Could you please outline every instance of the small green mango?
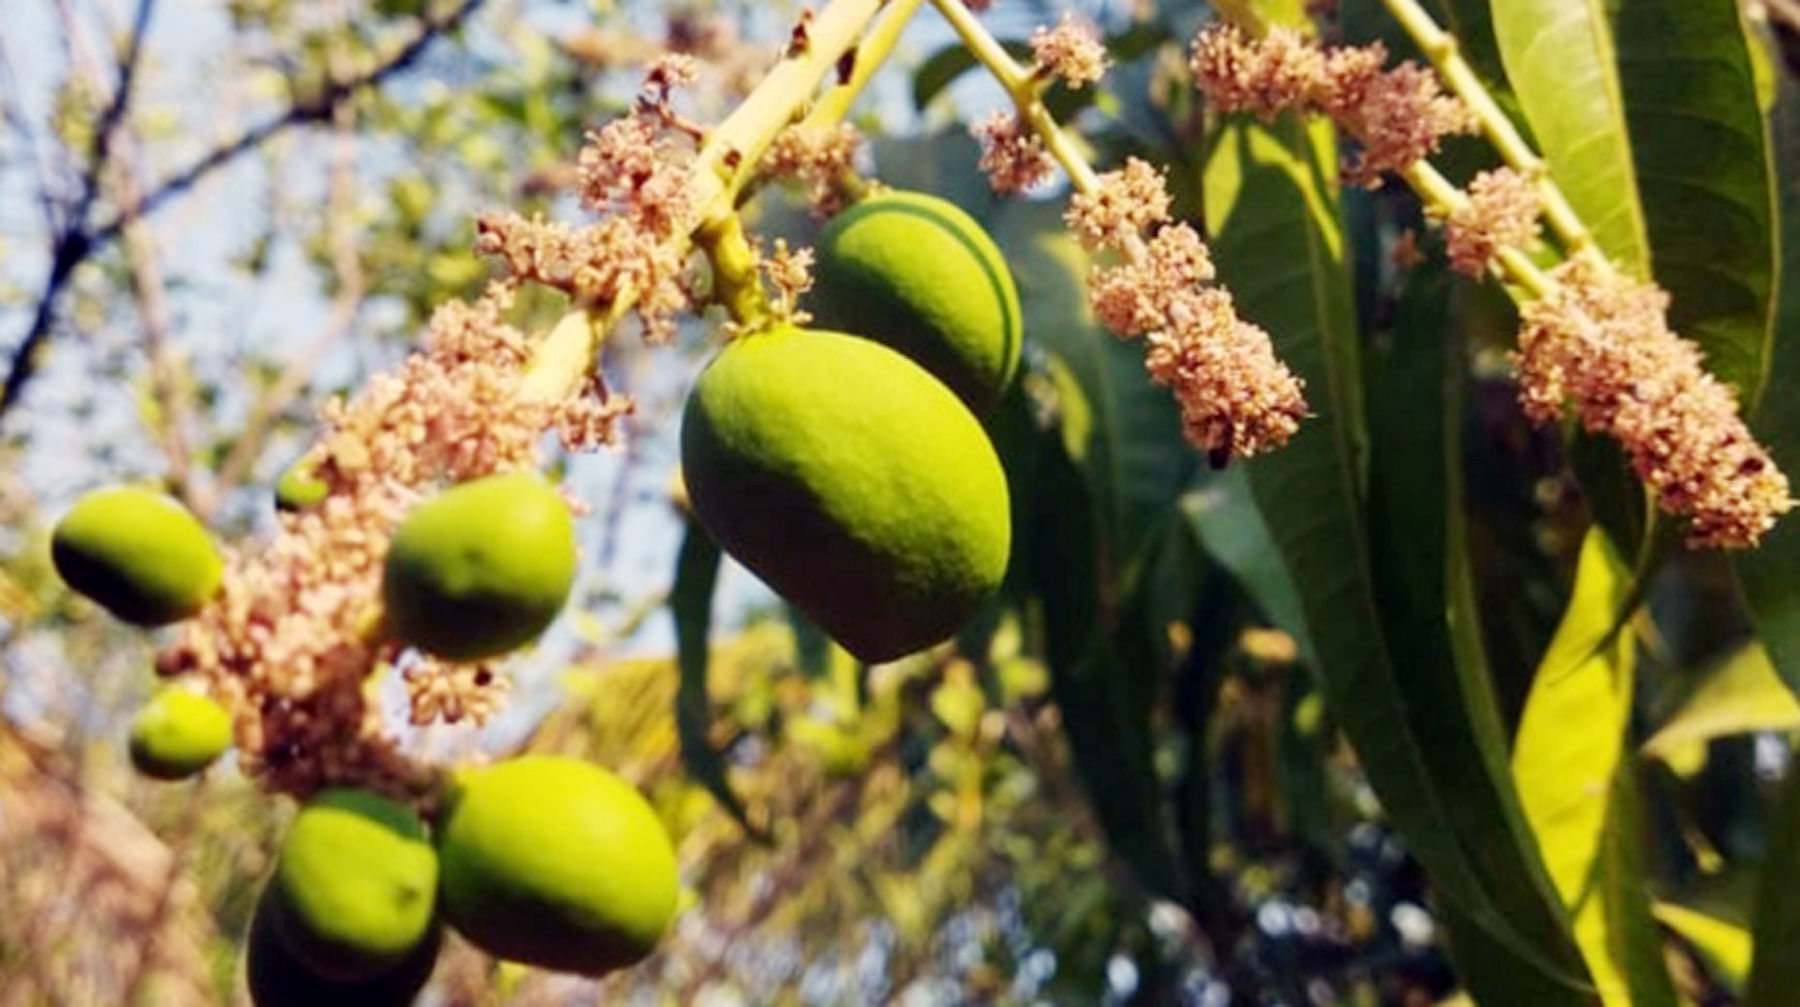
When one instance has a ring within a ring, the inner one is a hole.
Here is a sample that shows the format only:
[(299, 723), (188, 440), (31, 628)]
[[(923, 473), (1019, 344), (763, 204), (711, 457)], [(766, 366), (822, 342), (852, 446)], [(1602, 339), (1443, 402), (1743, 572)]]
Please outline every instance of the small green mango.
[(471, 942), (497, 957), (555, 970), (596, 976), (633, 963), (650, 953), (668, 927), (678, 903), (677, 863), (671, 840), (650, 806), (634, 788), (597, 765), (575, 758), (527, 756), (461, 772), (454, 783), (437, 834), (442, 870), (441, 903), (446, 920)]
[(560, 613), (573, 583), (577, 562), (573, 521), (564, 500), (536, 473), (523, 472), (488, 477), (455, 486), (413, 509), (398, 529), (385, 563), (384, 592), (388, 621), (397, 637), (432, 654), (458, 660), (479, 659), (510, 651), (536, 638)]
[(275, 507), (284, 512), (295, 512), (308, 509), (320, 503), (329, 495), (330, 486), (303, 457), (291, 465), (282, 473), (275, 487)]
[(1017, 373), (1022, 343), (1022, 315), (1015, 284), (1000, 250), (976, 221), (952, 202), (924, 193), (888, 189), (863, 200), (833, 218), (818, 238), (815, 290), (810, 305), (819, 327), (854, 333), (879, 341), (905, 354), (945, 383), (978, 415), (990, 411)]
[(337, 982), (365, 981), (399, 967), (434, 930), (438, 860), (421, 822), (408, 807), (362, 789), (329, 789), (313, 796), (293, 821), (280, 849), (278, 864), (269, 888), (273, 924), (291, 957), (316, 976)]
[(998, 588), (1011, 548), (1009, 501), (1004, 471), (979, 422), (947, 388), (906, 357), (877, 342), (837, 333), (786, 328), (736, 339), (720, 352), (698, 379), (684, 409), (682, 464), (693, 513), (715, 541), (855, 655), (868, 663), (894, 659), (944, 639), (964, 625)]
[(128, 751), (134, 767), (144, 775), (161, 780), (178, 780), (197, 774), (218, 759), (232, 743), (232, 724), (230, 714), (213, 699), (177, 686), (162, 688), (134, 717), (129, 732)]
[(294, 956), (276, 929), (274, 897), (268, 888), (258, 901), (247, 942), (246, 967), (248, 988), (255, 1007), (409, 1007), (432, 974), (442, 940), (442, 927), (434, 921), (421, 941), (399, 964), (388, 970), (361, 980), (337, 981), (316, 974)]
[(81, 497), (56, 525), (51, 539), (52, 561), (64, 582), (126, 622), (148, 627), (168, 624), (194, 615), (217, 590), (224, 570), (220, 556), (204, 526), (180, 504), (166, 495), (135, 487), (111, 487), (92, 491)]

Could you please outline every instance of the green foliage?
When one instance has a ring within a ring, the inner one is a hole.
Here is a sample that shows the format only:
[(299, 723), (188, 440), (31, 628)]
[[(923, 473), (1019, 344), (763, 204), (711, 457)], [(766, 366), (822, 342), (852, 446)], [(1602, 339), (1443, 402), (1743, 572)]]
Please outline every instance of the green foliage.
[[(1582, 971), (1504, 773), (1504, 750), (1483, 680), (1446, 676), (1439, 658), (1422, 662), (1394, 646), (1383, 603), (1403, 597), (1379, 594), (1383, 576), (1404, 576), (1417, 543), (1397, 540), (1386, 554), (1372, 555), (1369, 437), (1334, 183), (1323, 167), (1336, 161), (1328, 135), (1286, 119), (1271, 128), (1236, 121), (1221, 130), (1207, 167), (1207, 210), (1222, 271), (1248, 313), (1270, 327), (1285, 358), (1307, 382), (1317, 415), (1289, 447), (1250, 466), (1252, 488), (1299, 592), (1329, 702), (1383, 802), (1459, 919), (1477, 932), (1486, 949), (1513, 962), (1490, 972), (1504, 1000), (1526, 983), (1540, 1002), (1584, 1003)], [(1451, 546), (1440, 544), (1442, 559), (1414, 568), (1444, 588)], [(1409, 516), (1384, 535), (1431, 534)], [(1441, 468), (1442, 446), (1412, 458)], [(1421, 613), (1445, 611), (1421, 599)], [(1409, 626), (1408, 647), (1424, 643)], [(1384, 402), (1412, 413), (1413, 403)]]
[(1773, 281), (1776, 270), (1775, 220), (1766, 123), (1756, 93), (1749, 39), (1737, 0), (1624, 0), (1608, 12), (1634, 173), (1647, 234), (1651, 274), (1670, 293), (1669, 323), (1701, 346), (1712, 374), (1735, 386), (1745, 406), (1756, 404), (1768, 373), (1773, 336)]

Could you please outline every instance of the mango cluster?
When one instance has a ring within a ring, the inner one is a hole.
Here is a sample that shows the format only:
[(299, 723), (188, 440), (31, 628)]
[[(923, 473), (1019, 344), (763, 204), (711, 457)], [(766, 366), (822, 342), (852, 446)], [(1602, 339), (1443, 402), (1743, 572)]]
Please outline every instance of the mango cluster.
[(1010, 511), (1004, 471), (978, 417), (997, 402), (1018, 369), (1021, 339), (1020, 309), (1014, 284), (999, 250), (975, 221), (949, 202), (925, 194), (890, 191), (868, 198), (832, 220), (818, 246), (818, 330), (784, 326), (734, 339), (705, 368), (686, 403), (682, 433), (682, 468), (693, 513), (711, 538), (855, 655), (868, 663), (898, 658), (951, 636), (977, 612), (1001, 583), (1010, 551)]
[(605, 769), (574, 758), (526, 756), (460, 772), (447, 786), (443, 811), (431, 829), (406, 806), (361, 789), (333, 789), (314, 795), (292, 823), (255, 913), (247, 953), (247, 982), (257, 1007), (329, 1004), (393, 1007), (409, 1004), (429, 978), (446, 924), (495, 957), (594, 976), (637, 962), (652, 951), (674, 916), (678, 892), (676, 858), (669, 836), (639, 793)]

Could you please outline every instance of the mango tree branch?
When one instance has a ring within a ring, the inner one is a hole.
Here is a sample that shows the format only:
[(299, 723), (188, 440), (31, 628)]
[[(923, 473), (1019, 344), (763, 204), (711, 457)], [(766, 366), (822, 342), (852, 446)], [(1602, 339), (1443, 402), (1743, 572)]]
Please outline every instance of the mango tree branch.
[(933, 0), (934, 5), (946, 19), (978, 61), (985, 66), (1008, 93), (1014, 103), (1021, 121), (1042, 139), (1048, 150), (1069, 176), (1076, 191), (1093, 194), (1099, 188), (1099, 178), (1070, 134), (1061, 128), (1042, 99), (1043, 81), (1026, 68), (1019, 65), (961, 0)]
[[(882, 6), (881, 0), (833, 0), (815, 16), (804, 17), (794, 30), (784, 56), (732, 113), (708, 134), (691, 166), (687, 190), (688, 204), (696, 208), (690, 228), (670, 239), (675, 251), (685, 258), (702, 231), (729, 241), (731, 229), (725, 219), (735, 214), (735, 197), (754, 174), (751, 168), (767, 151), (778, 133), (799, 118), (820, 84), (852, 47)], [(628, 289), (609, 304), (579, 305), (566, 314), (536, 348), (520, 394), (533, 401), (557, 400), (579, 386), (595, 363), (599, 346), (636, 301), (636, 293)], [(733, 247), (733, 255), (747, 249)]]
[[(149, 188), (143, 197), (99, 223), (89, 225), (95, 195), (88, 190), (99, 183), (102, 156), (85, 173), (89, 183), (52, 247), (51, 264), (27, 331), (13, 351), (4, 385), (0, 387), (0, 421), (15, 407), (27, 383), (35, 374), (40, 351), (54, 329), (57, 304), (76, 267), (118, 238), (126, 227), (227, 164), (252, 151), (293, 126), (328, 120), (337, 106), (364, 89), (378, 85), (412, 65), (438, 37), (463, 25), (487, 0), (462, 0), (446, 13), (425, 18), (417, 35), (381, 63), (352, 78), (331, 81), (317, 94), (297, 101), (281, 114), (196, 159), (192, 164)], [(124, 106), (135, 70), (143, 25), (154, 0), (140, 0), (139, 22), (121, 67), (121, 81), (96, 136), (96, 155), (102, 155)]]
[(1446, 86), (1464, 102), (1475, 115), (1486, 138), (1493, 144), (1507, 165), (1533, 179), (1548, 223), (1572, 256), (1593, 248), (1593, 237), (1557, 184), (1550, 178), (1546, 163), (1529, 145), (1462, 55), (1454, 36), (1439, 26), (1417, 0), (1383, 0), (1383, 4), (1429, 59)]

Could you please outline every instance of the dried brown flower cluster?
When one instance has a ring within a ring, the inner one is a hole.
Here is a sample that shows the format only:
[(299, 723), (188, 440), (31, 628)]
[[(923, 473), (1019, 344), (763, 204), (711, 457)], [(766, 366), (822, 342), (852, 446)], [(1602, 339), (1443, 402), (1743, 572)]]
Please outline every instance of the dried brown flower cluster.
[(790, 177), (804, 184), (814, 212), (823, 217), (831, 216), (846, 207), (852, 198), (851, 187), (855, 179), (854, 158), (862, 143), (861, 133), (847, 123), (830, 127), (818, 128), (790, 126), (777, 135), (758, 167), (760, 172), (771, 177)]
[[(1169, 222), (1170, 199), (1162, 175), (1148, 164), (1133, 158), (1120, 170), (1103, 174), (1097, 191), (1073, 196), (1066, 218), (1069, 228), (1091, 250), (1110, 250), (1122, 256), (1122, 264), (1094, 269), (1090, 279), (1091, 298), (1099, 321), (1120, 337), (1146, 337), (1146, 367), (1153, 379), (1175, 391), (1188, 440), (1207, 452), (1214, 465), (1283, 446), (1307, 413), (1301, 383), (1276, 356), (1267, 332), (1238, 316), (1228, 290), (1208, 284), (1216, 275), (1206, 247), (1192, 226)], [(1142, 230), (1155, 227), (1147, 241)]]
[(1541, 204), (1532, 177), (1507, 167), (1478, 173), (1467, 189), (1467, 201), (1451, 210), (1444, 221), (1448, 257), (1453, 268), (1470, 276), (1481, 277), (1491, 267), (1498, 252), (1503, 248), (1526, 249), (1538, 239)]
[(652, 67), (635, 110), (590, 135), (577, 164), (580, 196), (587, 207), (604, 216), (593, 225), (578, 227), (506, 213), (484, 216), (478, 223), (477, 251), (504, 259), (515, 279), (533, 281), (565, 291), (581, 303), (612, 304), (629, 297), (649, 339), (660, 342), (673, 336), (675, 316), (693, 305), (683, 274), (685, 258), (675, 237), (687, 230), (694, 208), (689, 205), (687, 161), (702, 130), (676, 113), (670, 97), (674, 89), (691, 81), (698, 69), (691, 57), (667, 54)]
[(1625, 449), (1639, 478), (1656, 491), (1662, 510), (1688, 518), (1687, 539), (1693, 547), (1750, 547), (1793, 505), (1787, 480), (1744, 424), (1732, 392), (1703, 369), (1699, 348), (1667, 329), (1667, 294), (1656, 286), (1627, 278), (1601, 261), (1578, 256), (1553, 271), (1554, 287), (1544, 297), (1524, 306), (1518, 358), (1522, 402), (1528, 415), (1544, 423), (1558, 419), (1567, 397), (1586, 428), (1615, 437)]
[(1354, 183), (1373, 185), (1384, 171), (1399, 171), (1434, 152), (1445, 135), (1474, 132), (1479, 124), (1462, 100), (1443, 92), (1433, 71), (1410, 61), (1386, 70), (1387, 51), (1380, 45), (1323, 49), (1291, 29), (1276, 28), (1254, 40), (1233, 25), (1209, 27), (1195, 39), (1189, 65), (1196, 84), (1222, 112), (1247, 111), (1269, 121), (1286, 109), (1328, 116), (1362, 147), (1345, 172)]
[(510, 287), (498, 284), (476, 304), (449, 303), (434, 314), (424, 347), (394, 372), (375, 377), (354, 400), (332, 400), (320, 412), (328, 432), (303, 462), (331, 488), (319, 505), (282, 517), (273, 542), (230, 551), (222, 590), (159, 658), (158, 671), (166, 675), (197, 673), (235, 714), (235, 734), (243, 768), (274, 790), (302, 794), (336, 782), (352, 782), (419, 799), (429, 791), (430, 771), (405, 757), (374, 700), (380, 672), (403, 662), (413, 723), (483, 719), (495, 710), (509, 685), (486, 664), (454, 665), (410, 653), (380, 630), (381, 576), (390, 537), (408, 509), (440, 485), (537, 465), (544, 431), (557, 428), (579, 448), (612, 440), (614, 422), (631, 404), (590, 383), (559, 403), (527, 403), (518, 393), (528, 357), (525, 336), (502, 321), (511, 300)]

